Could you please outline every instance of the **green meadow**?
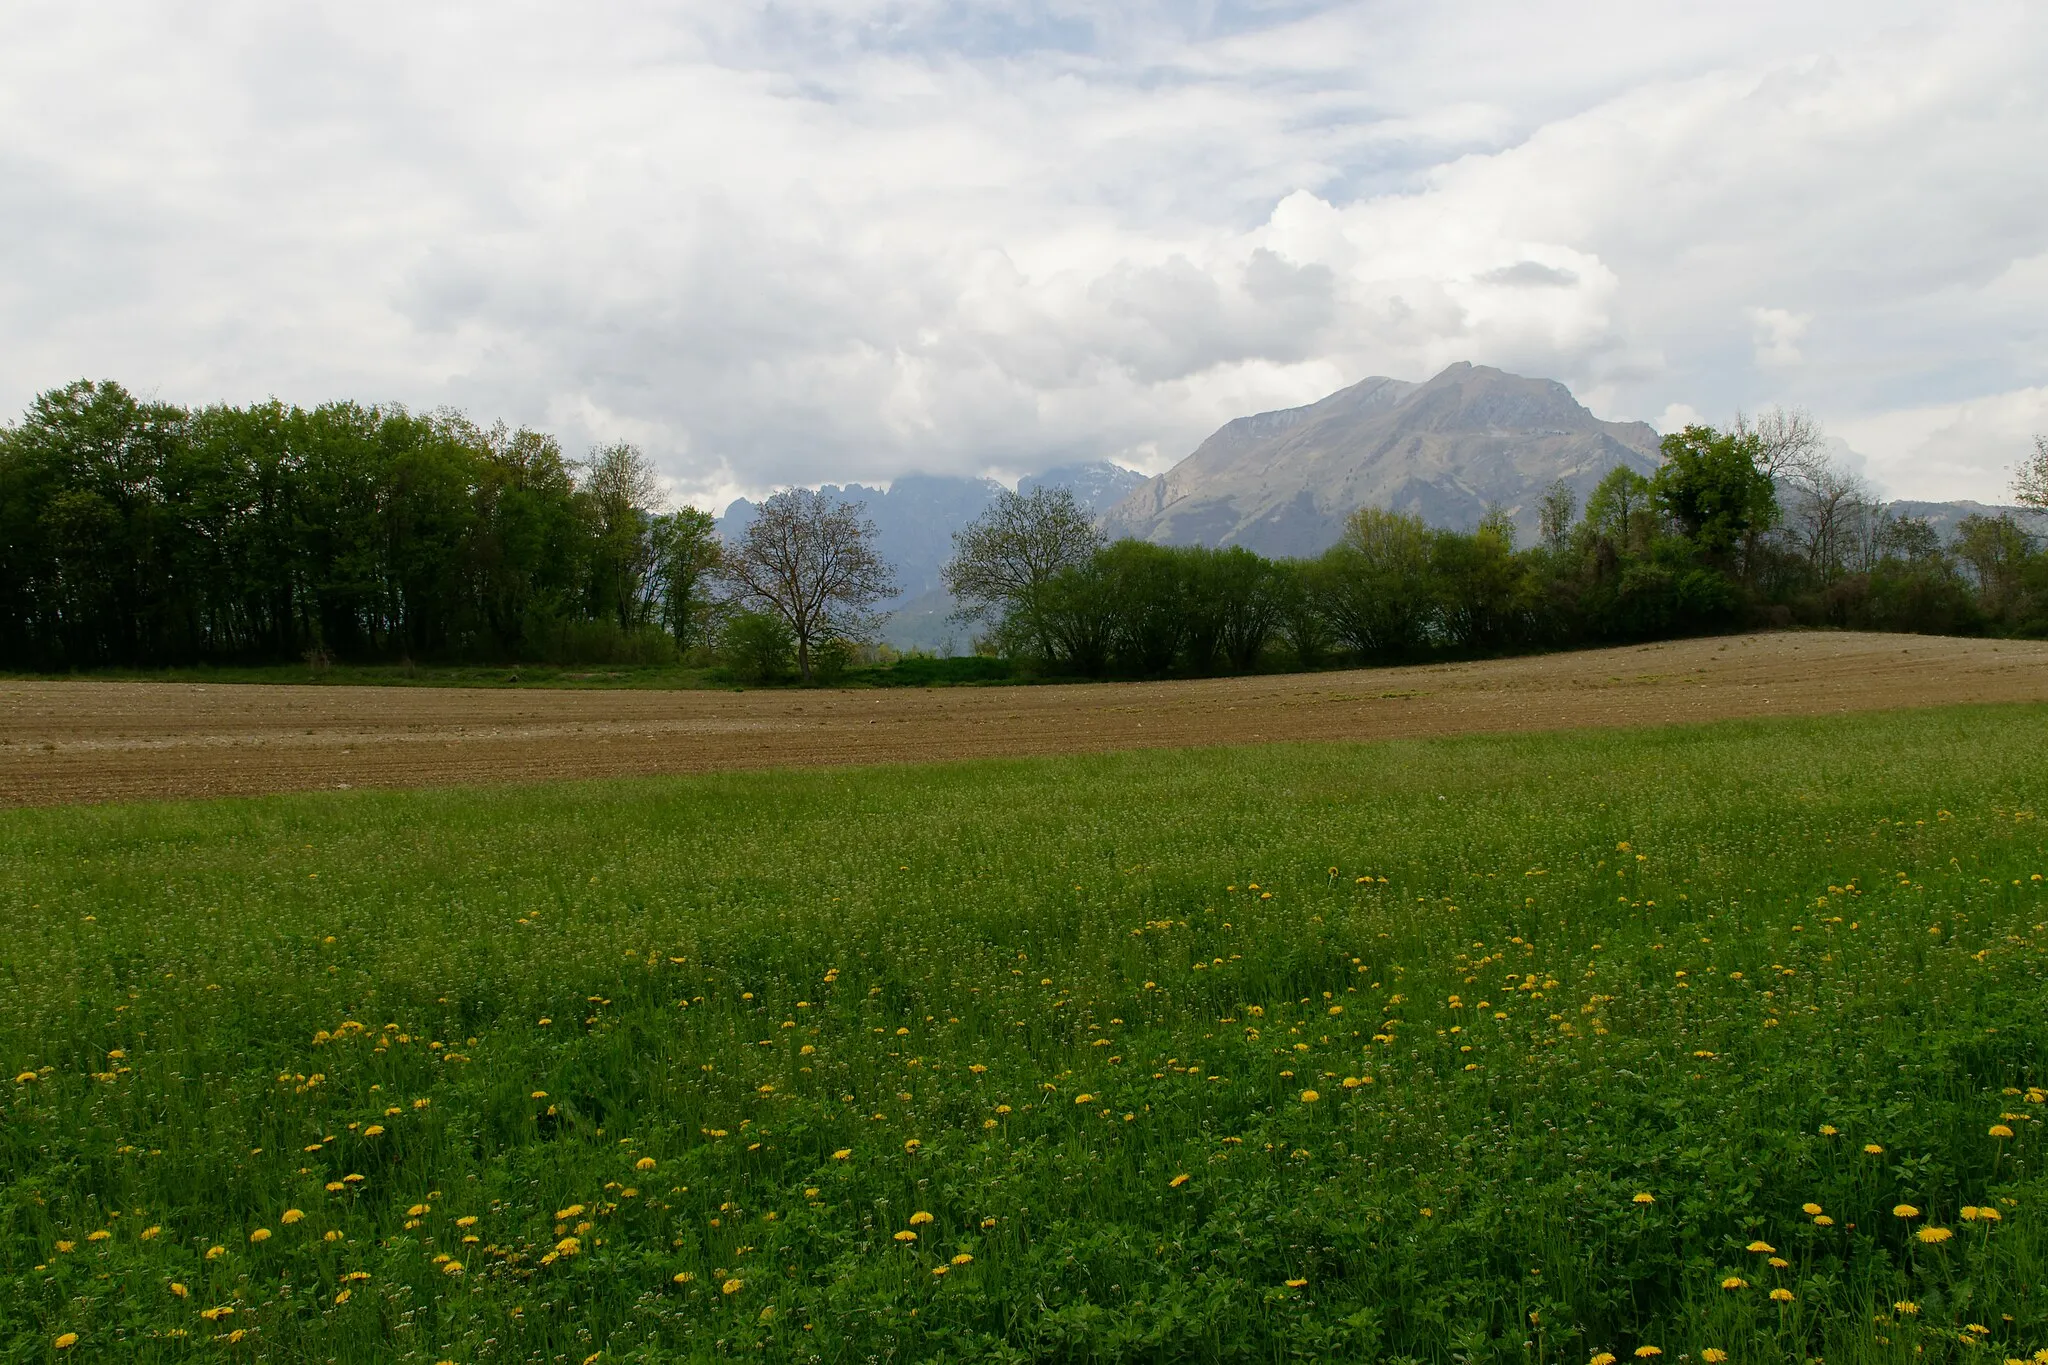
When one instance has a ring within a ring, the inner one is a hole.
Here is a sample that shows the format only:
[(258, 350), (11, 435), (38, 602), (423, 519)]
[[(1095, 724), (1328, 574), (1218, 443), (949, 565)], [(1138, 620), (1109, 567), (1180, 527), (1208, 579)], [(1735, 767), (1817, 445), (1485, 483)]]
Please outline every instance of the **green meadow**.
[(2048, 707), (1433, 742), (1279, 747), (397, 794), (373, 792), (0, 814), (0, 1361), (1331, 1361), (2013, 1361), (2048, 1348), (2048, 889)]

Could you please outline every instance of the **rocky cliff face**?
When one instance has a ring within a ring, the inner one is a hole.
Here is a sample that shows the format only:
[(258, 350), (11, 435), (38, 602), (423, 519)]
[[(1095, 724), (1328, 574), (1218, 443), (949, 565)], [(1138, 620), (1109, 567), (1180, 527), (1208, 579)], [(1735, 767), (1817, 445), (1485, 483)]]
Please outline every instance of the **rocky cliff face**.
[(1646, 424), (1604, 422), (1585, 410), (1563, 385), (1460, 362), (1422, 385), (1372, 377), (1308, 406), (1241, 418), (1228, 423), (1170, 471), (1143, 484), (1104, 514), (1104, 527), (1113, 537), (1126, 535), (1168, 544), (1243, 545), (1266, 555), (1311, 556), (1337, 541), (1348, 514), (1369, 504), (1416, 515), (1434, 525), (1470, 529), (1492, 505), (1506, 509), (1527, 542), (1536, 532), (1538, 499), (1559, 478), (1583, 498), (1618, 464), (1648, 473), (1657, 467), (1657, 433)]

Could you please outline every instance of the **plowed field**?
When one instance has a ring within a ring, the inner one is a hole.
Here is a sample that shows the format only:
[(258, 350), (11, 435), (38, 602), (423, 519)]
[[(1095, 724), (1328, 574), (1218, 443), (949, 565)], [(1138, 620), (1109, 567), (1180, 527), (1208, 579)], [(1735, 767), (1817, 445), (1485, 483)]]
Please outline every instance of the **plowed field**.
[(1968, 703), (2048, 701), (2048, 643), (1846, 634), (1772, 633), (1483, 662), (1214, 680), (1068, 686), (840, 691), (573, 691), (41, 681), (0, 683), (0, 806), (191, 797), (319, 789), (480, 784), (781, 766), (914, 761), (1302, 740), (1349, 740), (1634, 725)]

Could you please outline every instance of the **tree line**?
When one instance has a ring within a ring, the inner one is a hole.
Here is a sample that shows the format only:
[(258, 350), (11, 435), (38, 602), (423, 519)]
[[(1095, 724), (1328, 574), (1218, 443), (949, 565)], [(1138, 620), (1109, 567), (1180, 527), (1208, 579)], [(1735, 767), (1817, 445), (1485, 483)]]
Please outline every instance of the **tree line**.
[[(2048, 634), (2048, 553), (2009, 515), (1965, 517), (1947, 542), (1925, 520), (1891, 515), (1852, 474), (1827, 457), (1819, 429), (1803, 415), (1779, 412), (1723, 430), (1693, 425), (1662, 440), (1663, 463), (1652, 477), (1617, 466), (1580, 505), (1561, 481), (1542, 498), (1537, 543), (1518, 547), (1513, 523), (1495, 511), (1470, 533), (1430, 527), (1417, 518), (1370, 507), (1352, 514), (1340, 542), (1318, 558), (1270, 561), (1247, 550), (1104, 542), (1085, 512), (1062, 490), (1003, 494), (985, 516), (959, 534), (945, 580), (989, 651), (1078, 675), (1202, 673), (1341, 661), (1370, 663), (1643, 640), (1756, 625), (1806, 624), (1917, 632)], [(2048, 441), (2040, 441), (2014, 487), (2021, 502), (2048, 509)]]
[[(656, 663), (688, 657), (751, 679), (838, 677), (875, 634), (894, 580), (858, 507), (799, 487), (775, 494), (741, 535), (722, 544), (707, 512), (667, 506), (650, 462), (629, 444), (604, 445), (574, 460), (547, 434), (395, 407), (250, 405), (189, 409), (141, 400), (115, 384), (82, 381), (38, 396), (20, 422), (0, 429), (0, 667), (41, 670), (314, 660)], [(2010, 517), (1971, 517), (1947, 543), (1927, 523), (1892, 517), (1826, 454), (1810, 420), (1780, 412), (1721, 431), (1695, 426), (1667, 438), (1654, 477), (1617, 467), (1581, 506), (1560, 483), (1542, 501), (1538, 542), (1522, 547), (1503, 513), (1461, 533), (1374, 508), (1353, 515), (1339, 544), (1315, 559), (1270, 561), (1249, 551), (1107, 542), (1067, 490), (1007, 493), (957, 537), (945, 578), (983, 653), (1040, 672), (1071, 675), (1206, 673), (1555, 647), (1792, 622), (1920, 631), (2048, 633), (2048, 556)], [(2019, 500), (2048, 508), (2048, 443), (2040, 443), (2015, 484)]]

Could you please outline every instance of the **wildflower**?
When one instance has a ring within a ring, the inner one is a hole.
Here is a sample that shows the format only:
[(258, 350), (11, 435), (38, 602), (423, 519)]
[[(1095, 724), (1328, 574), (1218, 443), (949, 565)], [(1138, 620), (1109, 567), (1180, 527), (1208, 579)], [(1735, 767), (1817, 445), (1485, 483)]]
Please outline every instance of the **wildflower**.
[(935, 1217), (930, 1213), (925, 1211), (917, 1211), (912, 1214), (909, 1220), (910, 1226), (919, 1226), (933, 1222)]
[(1901, 1300), (1894, 1303), (1894, 1308), (1897, 1313), (1907, 1316), (1917, 1315), (1920, 1311), (1918, 1304), (1912, 1301)]
[(384, 1126), (377, 1124), (371, 1124), (362, 1130), (364, 1136), (373, 1138), (382, 1135), (385, 1131)]
[(1885, 1150), (1882, 1145), (1874, 1143), (1866, 1143), (1862, 1149), (1866, 1154), (1877, 1155), (1882, 1154)]
[(973, 1258), (971, 1254), (962, 1252), (951, 1258), (951, 1264), (955, 1266), (963, 1266), (972, 1263)]
[(695, 1278), (693, 1272), (685, 1271), (679, 1271), (672, 1277), (672, 1281), (677, 1284), (686, 1284), (692, 1282)]
[(1289, 1279), (1285, 1281), (1285, 1286), (1292, 1289), (1297, 1289), (1303, 1287), (1307, 1284), (1307, 1280), (1302, 1278)]
[(721, 1292), (726, 1295), (731, 1295), (740, 1291), (743, 1286), (743, 1281), (737, 1278), (729, 1278), (721, 1285)]
[(905, 1243), (910, 1243), (918, 1240), (918, 1233), (908, 1230), (900, 1230), (894, 1234), (894, 1240)]
[(1306, 1089), (1301, 1092), (1300, 1100), (1304, 1103), (1315, 1103), (1320, 1099), (1319, 1092), (1313, 1089)]
[(922, 1147), (921, 1139), (911, 1138), (904, 1143), (904, 1148), (906, 1152), (914, 1154)]
[(268, 1240), (273, 1235), (268, 1228), (259, 1228), (252, 1231), (248, 1240), (254, 1245)]
[(1788, 1260), (1778, 1256), (1773, 1256), (1769, 1258), (1767, 1263), (1772, 1267), (1778, 1269), (1783, 1269), (1788, 1268), (1790, 1264)]
[(1588, 1365), (1614, 1365), (1615, 1357), (1612, 1353), (1603, 1351), (1592, 1355)]
[(112, 1239), (111, 1231), (100, 1229), (88, 1234), (86, 1240), (90, 1243), (95, 1243)]
[(1754, 1240), (1745, 1249), (1753, 1253), (1768, 1254), (1775, 1252), (1775, 1247), (1761, 1240)]
[(161, 1226), (152, 1225), (142, 1231), (139, 1235), (140, 1240), (147, 1241), (155, 1239), (161, 1232)]
[(1169, 1181), (1169, 1188), (1176, 1189), (1188, 1182), (1191, 1177), (1187, 1173), (1178, 1174)]
[(1648, 1205), (1656, 1202), (1654, 1195), (1648, 1192), (1638, 1192), (1632, 1196), (1632, 1203), (1639, 1205)]
[(79, 1339), (78, 1333), (66, 1331), (53, 1339), (53, 1348), (60, 1350), (68, 1350), (76, 1344)]
[(176, 1297), (183, 1299), (189, 1297), (189, 1288), (181, 1282), (172, 1282), (169, 1287), (171, 1293)]
[(1795, 1297), (1792, 1291), (1782, 1287), (1771, 1289), (1769, 1296), (1772, 1300), (1782, 1302), (1793, 1302)]
[(1083, 1093), (1076, 1096), (1074, 1102), (1077, 1105), (1084, 1105), (1093, 1102), (1095, 1097), (1091, 1094)]
[(1892, 1211), (1898, 1217), (1909, 1219), (1920, 1216), (1920, 1210), (1914, 1206), (1903, 1203), (1895, 1206)]
[(585, 1212), (585, 1207), (579, 1203), (570, 1205), (563, 1209), (557, 1211), (555, 1217), (556, 1221), (563, 1221), (580, 1216)]
[(55, 1243), (56, 1249), (59, 1253), (71, 1253), (75, 1248), (75, 1242), (67, 1240), (60, 1240)]
[(1701, 1353), (1701, 1359), (1709, 1365), (1721, 1365), (1729, 1359), (1728, 1353), (1724, 1349), (1710, 1347), (1704, 1349)]
[(530, 1098), (534, 1100), (542, 1100), (548, 1098), (548, 1092), (541, 1090), (532, 1091)]
[[(432, 1207), (425, 1203), (417, 1203), (407, 1208), (407, 1216), (413, 1218), (421, 1217), (430, 1212)], [(575, 1211), (581, 1212), (580, 1205)]]
[(205, 1321), (217, 1321), (221, 1318), (233, 1314), (235, 1310), (232, 1306), (223, 1305), (201, 1310), (200, 1315)]
[(465, 1273), (465, 1269), (462, 1263), (451, 1259), (443, 1264), (442, 1270), (445, 1275), (452, 1277), (458, 1277)]
[(280, 1217), (281, 1224), (289, 1225), (295, 1224), (303, 1219), (305, 1215), (301, 1210), (294, 1208), (285, 1210)]
[(1828, 1124), (1822, 1124), (1818, 1130), (1821, 1135), (1830, 1137), (1839, 1135), (1839, 1131), (1834, 1125)]
[(641, 1157), (635, 1164), (635, 1170), (640, 1171), (651, 1171), (656, 1169), (657, 1163), (653, 1157)]
[(1927, 1244), (1937, 1244), (1950, 1239), (1953, 1235), (1952, 1230), (1946, 1227), (1928, 1226), (1918, 1230), (1915, 1235), (1918, 1240)]
[(1987, 1135), (2001, 1139), (2013, 1137), (2013, 1130), (2007, 1125), (2003, 1123), (1997, 1123), (1990, 1126)]
[(836, 1161), (844, 1161), (849, 1159), (852, 1154), (851, 1149), (839, 1149), (832, 1154), (832, 1159)]
[(341, 1181), (332, 1181), (325, 1184), (324, 1189), (328, 1192), (340, 1192), (346, 1188), (345, 1184)]
[(1818, 1215), (1822, 1213), (1822, 1206), (1817, 1203), (1811, 1202), (1806, 1202), (1801, 1207), (1803, 1212), (1808, 1215)]
[(562, 1237), (554, 1249), (556, 1254), (563, 1257), (571, 1257), (579, 1254), (582, 1248), (580, 1238), (574, 1235)]
[(1638, 1358), (1653, 1358), (1662, 1354), (1661, 1348), (1653, 1345), (1643, 1345), (1636, 1348), (1633, 1354)]
[(1721, 1287), (1728, 1291), (1737, 1291), (1748, 1287), (1748, 1281), (1736, 1276), (1728, 1276), (1721, 1281)]
[(475, 1226), (479, 1220), (477, 1216), (473, 1215), (467, 1215), (456, 1219), (456, 1225), (461, 1228), (469, 1228)]
[(1830, 1227), (1834, 1225), (1834, 1220), (1828, 1215), (1824, 1214), (1814, 1215), (1813, 1221), (1816, 1226), (1823, 1227)]
[(948, 1274), (950, 1270), (949, 1265), (940, 1265), (932, 1268), (931, 1273), (934, 1277), (942, 1277)]

